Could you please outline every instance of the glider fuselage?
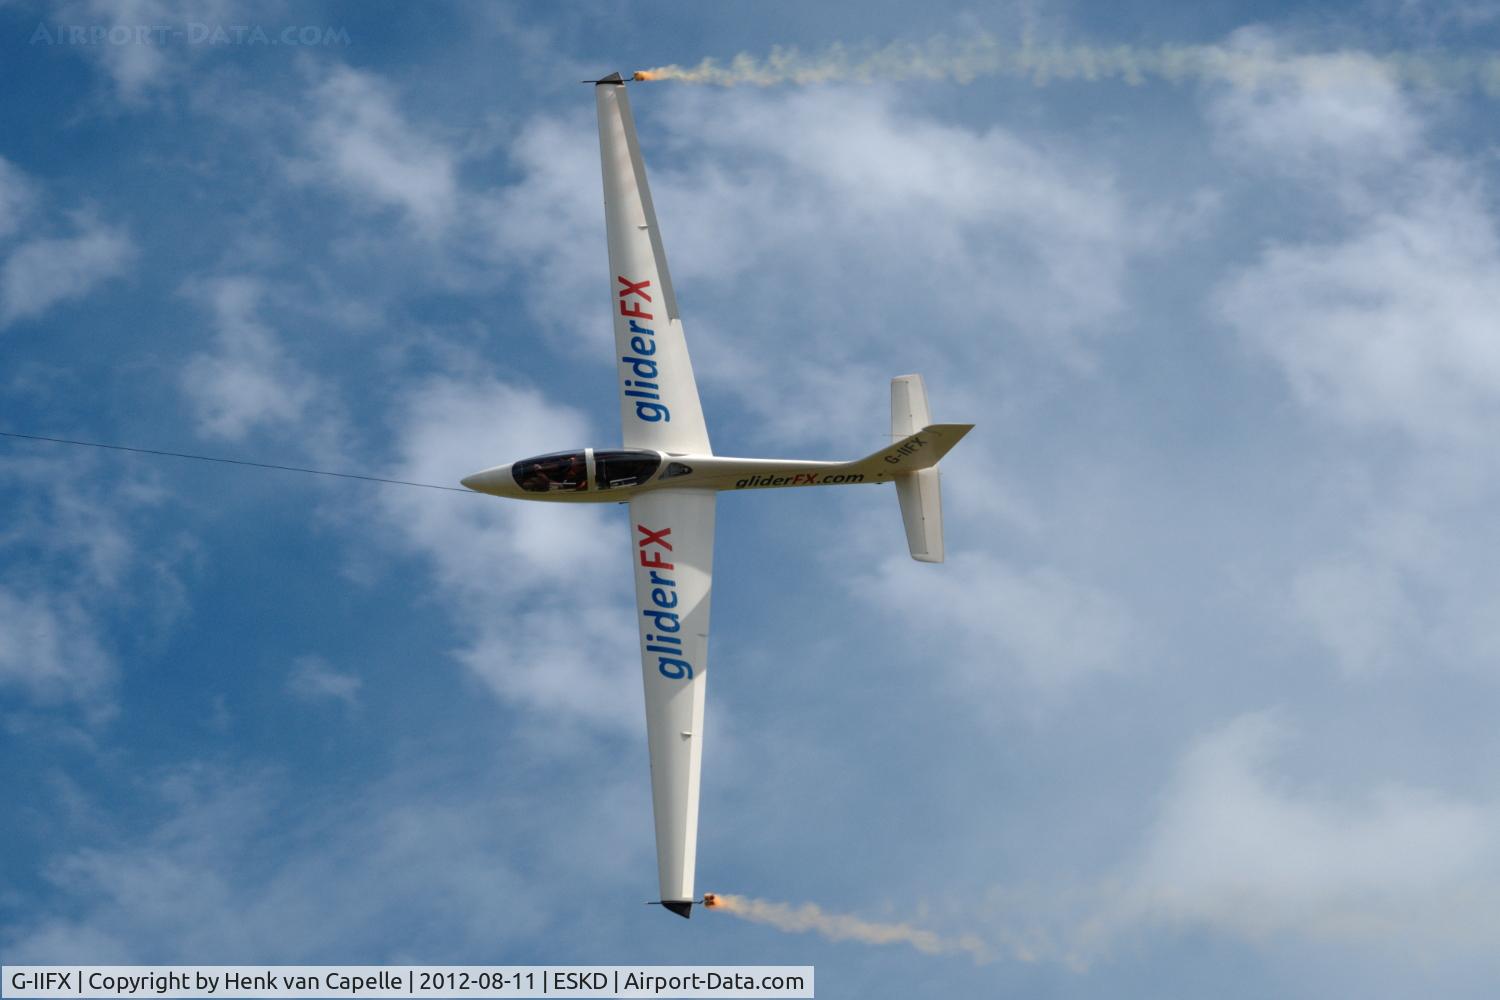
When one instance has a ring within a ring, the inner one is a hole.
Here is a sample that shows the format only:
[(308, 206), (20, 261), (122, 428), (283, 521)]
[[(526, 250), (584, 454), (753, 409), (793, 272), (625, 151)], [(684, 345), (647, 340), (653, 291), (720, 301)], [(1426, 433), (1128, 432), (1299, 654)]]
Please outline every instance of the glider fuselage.
[(729, 457), (713, 455), (683, 455), (639, 449), (584, 449), (577, 451), (543, 455), (484, 470), (464, 479), (463, 485), (478, 492), (514, 499), (560, 502), (594, 503), (625, 502), (644, 493), (665, 489), (694, 489), (720, 491), (892, 482), (893, 472), (869, 469), (866, 462), (812, 461)]

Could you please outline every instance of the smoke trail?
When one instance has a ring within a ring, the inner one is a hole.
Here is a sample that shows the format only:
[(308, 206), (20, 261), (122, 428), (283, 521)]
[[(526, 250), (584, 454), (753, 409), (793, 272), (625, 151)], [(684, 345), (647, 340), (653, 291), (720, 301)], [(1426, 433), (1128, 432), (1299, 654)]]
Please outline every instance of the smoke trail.
[(644, 81), (667, 80), (723, 86), (919, 80), (953, 80), (964, 84), (979, 77), (1000, 75), (1028, 79), (1039, 85), (1055, 80), (1120, 80), (1136, 86), (1152, 78), (1174, 83), (1186, 80), (1219, 80), (1247, 86), (1291, 73), (1314, 85), (1357, 85), (1377, 65), (1400, 81), (1416, 86), (1482, 91), (1488, 97), (1500, 97), (1500, 54), (1473, 55), (1397, 53), (1384, 55), (1347, 50), (1312, 54), (1289, 54), (1269, 46), (1164, 45), (1159, 47), (1006, 45), (988, 34), (954, 40), (940, 35), (922, 43), (899, 42), (881, 47), (848, 47), (837, 43), (817, 53), (805, 54), (792, 47), (775, 47), (762, 59), (742, 52), (723, 65), (708, 57), (695, 66), (667, 65), (637, 72), (633, 79)]
[(933, 932), (906, 924), (873, 922), (849, 915), (827, 913), (812, 903), (796, 905), (725, 894), (705, 894), (705, 905), (712, 910), (730, 913), (743, 919), (771, 926), (789, 933), (815, 933), (834, 941), (857, 941), (874, 945), (905, 944), (929, 955), (966, 953), (977, 963), (987, 963), (995, 958), (990, 947), (977, 937), (968, 934), (957, 938), (945, 938)]

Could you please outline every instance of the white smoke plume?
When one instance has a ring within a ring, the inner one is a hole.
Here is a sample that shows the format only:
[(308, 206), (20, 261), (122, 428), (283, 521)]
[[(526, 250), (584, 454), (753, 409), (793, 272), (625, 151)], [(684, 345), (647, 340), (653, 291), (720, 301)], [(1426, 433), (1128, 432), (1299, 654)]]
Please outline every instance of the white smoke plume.
[(874, 922), (850, 915), (827, 913), (811, 902), (798, 905), (726, 894), (706, 894), (705, 905), (710, 909), (731, 914), (746, 920), (767, 925), (788, 933), (815, 933), (832, 941), (855, 941), (873, 945), (904, 944), (930, 955), (966, 954), (977, 963), (987, 963), (996, 957), (991, 946), (976, 936), (944, 937), (934, 932), (902, 923)]
[(1293, 55), (1252, 38), (1248, 43), (1228, 45), (1117, 46), (1010, 44), (984, 33), (959, 39), (937, 36), (921, 43), (897, 42), (882, 47), (833, 45), (819, 52), (805, 53), (793, 47), (775, 47), (763, 58), (743, 53), (722, 64), (709, 57), (693, 66), (667, 65), (637, 72), (633, 78), (642, 81), (668, 80), (721, 86), (924, 80), (952, 80), (963, 83), (988, 75), (1028, 79), (1039, 85), (1055, 80), (1119, 80), (1135, 86), (1154, 79), (1174, 83), (1190, 80), (1223, 81), (1246, 87), (1293, 72), (1310, 84), (1345, 85), (1356, 83), (1375, 63), (1408, 85), (1481, 92), (1490, 97), (1500, 97), (1500, 54), (1376, 53), (1348, 50)]

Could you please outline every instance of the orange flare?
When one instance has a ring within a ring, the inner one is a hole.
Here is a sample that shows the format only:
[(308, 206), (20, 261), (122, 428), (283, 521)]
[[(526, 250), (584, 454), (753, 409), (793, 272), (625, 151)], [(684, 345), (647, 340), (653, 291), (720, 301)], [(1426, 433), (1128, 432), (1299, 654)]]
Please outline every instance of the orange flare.
[(662, 73), (655, 71), (647, 70), (645, 71), (637, 71), (632, 74), (632, 79), (635, 81), (648, 82), (662, 79)]

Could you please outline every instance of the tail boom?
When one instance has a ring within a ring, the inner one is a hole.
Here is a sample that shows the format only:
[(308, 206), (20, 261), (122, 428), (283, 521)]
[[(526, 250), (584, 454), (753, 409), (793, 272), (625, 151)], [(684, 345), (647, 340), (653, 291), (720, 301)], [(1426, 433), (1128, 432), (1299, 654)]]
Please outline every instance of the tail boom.
[(678, 481), (685, 486), (731, 491), (751, 489), (887, 483), (898, 480), (901, 475), (931, 468), (971, 429), (972, 425), (930, 425), (858, 460), (844, 462), (749, 458), (701, 455), (669, 456), (669, 461), (678, 460), (693, 470)]

